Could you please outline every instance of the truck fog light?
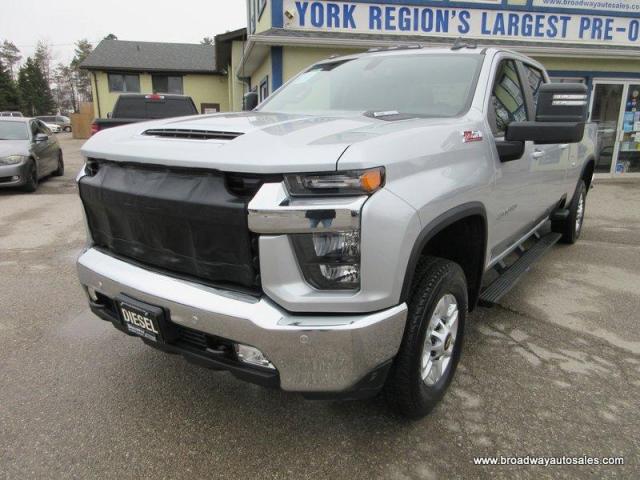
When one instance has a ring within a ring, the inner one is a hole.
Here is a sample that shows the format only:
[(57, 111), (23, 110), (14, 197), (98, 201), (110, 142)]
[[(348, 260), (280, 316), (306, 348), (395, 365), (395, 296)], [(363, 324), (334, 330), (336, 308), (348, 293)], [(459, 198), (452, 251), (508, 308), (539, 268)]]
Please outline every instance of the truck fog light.
[(235, 348), (237, 356), (240, 362), (267, 368), (275, 369), (275, 367), (264, 355), (261, 351), (256, 348), (249, 346), (241, 344), (235, 344)]
[(348, 232), (303, 234), (292, 235), (291, 238), (300, 268), (307, 282), (317, 289), (324, 290), (357, 290), (360, 286), (360, 231), (350, 231)]
[(355, 284), (359, 283), (360, 277), (360, 269), (359, 265), (352, 264), (350, 265), (333, 265), (319, 264), (320, 273), (324, 276), (324, 278), (330, 281), (346, 284)]

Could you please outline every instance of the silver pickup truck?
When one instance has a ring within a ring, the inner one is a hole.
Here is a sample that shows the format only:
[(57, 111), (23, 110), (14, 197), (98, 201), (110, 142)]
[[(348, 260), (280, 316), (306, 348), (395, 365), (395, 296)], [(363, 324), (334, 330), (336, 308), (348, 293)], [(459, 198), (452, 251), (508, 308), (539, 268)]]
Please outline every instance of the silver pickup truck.
[(581, 84), (552, 84), (541, 64), (511, 51), (457, 45), (450, 49), (395, 48), (330, 59), (306, 69), (256, 108), (249, 93), (246, 112), (162, 120), (115, 128), (95, 135), (81, 149), (87, 161), (77, 180), (88, 226), (88, 246), (78, 259), (78, 273), (93, 312), (119, 329), (159, 349), (255, 383), (318, 398), (360, 398), (384, 392), (393, 410), (413, 419), (427, 414), (445, 393), (460, 359), (465, 321), (474, 306), (495, 304), (532, 262), (558, 241), (573, 243), (579, 238), (594, 167), (594, 131), (586, 120), (587, 89)]

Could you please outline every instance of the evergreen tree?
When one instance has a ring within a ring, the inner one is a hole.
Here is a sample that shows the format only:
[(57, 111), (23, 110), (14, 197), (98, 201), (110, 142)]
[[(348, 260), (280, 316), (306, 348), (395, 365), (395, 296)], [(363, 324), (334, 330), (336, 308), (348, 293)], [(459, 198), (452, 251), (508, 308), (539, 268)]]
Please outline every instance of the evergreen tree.
[(18, 86), (22, 102), (22, 110), (25, 115), (31, 116), (51, 114), (54, 111), (55, 105), (49, 85), (38, 63), (30, 56), (26, 62), (20, 69), (18, 76)]
[(5, 67), (1, 60), (0, 62), (0, 110), (20, 110), (20, 99), (17, 87), (9, 71)]

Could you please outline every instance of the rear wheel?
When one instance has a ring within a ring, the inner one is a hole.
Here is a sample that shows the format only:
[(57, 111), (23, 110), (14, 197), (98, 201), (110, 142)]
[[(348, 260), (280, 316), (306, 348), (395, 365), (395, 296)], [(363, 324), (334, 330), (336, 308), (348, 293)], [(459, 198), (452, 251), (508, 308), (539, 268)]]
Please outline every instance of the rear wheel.
[(53, 172), (53, 176), (63, 176), (64, 174), (64, 163), (62, 150), (59, 150), (58, 154), (58, 158), (57, 169)]
[(418, 265), (408, 304), (409, 310), (405, 332), (399, 353), (396, 357), (385, 386), (385, 394), (390, 407), (399, 413), (410, 418), (419, 418), (429, 413), (443, 396), (453, 377), (460, 358), (467, 307), (467, 286), (463, 270), (455, 263), (444, 259), (432, 257), (424, 257)]
[(37, 167), (34, 160), (30, 160), (29, 165), (27, 168), (27, 175), (26, 173), (27, 178), (25, 183), (23, 187), (23, 190), (30, 193), (35, 192), (38, 186), (38, 180)]
[(561, 242), (568, 244), (573, 244), (579, 239), (583, 225), (586, 205), (586, 197), (587, 193), (586, 186), (583, 180), (580, 180), (575, 194), (569, 207), (569, 215), (565, 220), (552, 223), (552, 230), (562, 235)]
[(65, 126), (63, 129), (64, 132), (70, 132), (72, 131), (71, 126)]

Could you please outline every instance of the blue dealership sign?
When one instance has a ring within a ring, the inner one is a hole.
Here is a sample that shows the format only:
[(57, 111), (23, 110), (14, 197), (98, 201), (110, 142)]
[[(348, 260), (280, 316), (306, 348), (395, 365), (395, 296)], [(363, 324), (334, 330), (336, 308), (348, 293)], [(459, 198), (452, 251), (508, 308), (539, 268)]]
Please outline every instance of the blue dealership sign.
[[(345, 1), (335, 2), (304, 0), (284, 0), (282, 4), (283, 12), (283, 29), (399, 35), (419, 35), (423, 36), (485, 38), (524, 41), (574, 43), (579, 44), (604, 44), (620, 46), (640, 46), (640, 18), (635, 18), (640, 12), (640, 0), (628, 2), (604, 2), (593, 0), (530, 0), (526, 6), (505, 4), (502, 0), (425, 2), (409, 1), (403, 3), (396, 1), (377, 2), (361, 1)], [(604, 12), (586, 8), (586, 6), (609, 5), (613, 8)], [(627, 5), (628, 10), (619, 5)]]

